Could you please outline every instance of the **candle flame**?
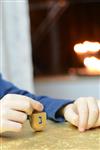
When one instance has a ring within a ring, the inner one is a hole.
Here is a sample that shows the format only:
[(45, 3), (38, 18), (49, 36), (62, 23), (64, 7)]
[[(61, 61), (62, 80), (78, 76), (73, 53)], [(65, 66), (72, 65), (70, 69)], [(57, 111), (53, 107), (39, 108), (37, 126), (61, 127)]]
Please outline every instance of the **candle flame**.
[(100, 73), (100, 59), (97, 58), (93, 56), (91, 57), (86, 57), (84, 60), (84, 64), (87, 68), (87, 69), (91, 71), (95, 71)]
[(76, 44), (74, 47), (74, 51), (77, 53), (82, 53), (80, 54), (84, 53), (91, 52), (96, 52), (100, 51), (100, 43), (98, 42), (94, 42), (84, 41), (86, 42)]

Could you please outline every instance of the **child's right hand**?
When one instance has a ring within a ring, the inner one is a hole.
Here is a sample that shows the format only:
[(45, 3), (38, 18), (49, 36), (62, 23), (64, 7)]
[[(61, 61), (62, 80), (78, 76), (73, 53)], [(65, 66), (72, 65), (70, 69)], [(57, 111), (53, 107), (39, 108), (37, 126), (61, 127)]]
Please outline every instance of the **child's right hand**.
[(6, 131), (12, 131), (17, 132), (21, 131), (23, 124), (27, 119), (27, 115), (31, 115), (34, 110), (41, 111), (43, 110), (43, 105), (39, 102), (32, 99), (28, 97), (15, 94), (7, 94), (7, 95), (3, 97), (0, 101), (0, 133), (2, 133)]

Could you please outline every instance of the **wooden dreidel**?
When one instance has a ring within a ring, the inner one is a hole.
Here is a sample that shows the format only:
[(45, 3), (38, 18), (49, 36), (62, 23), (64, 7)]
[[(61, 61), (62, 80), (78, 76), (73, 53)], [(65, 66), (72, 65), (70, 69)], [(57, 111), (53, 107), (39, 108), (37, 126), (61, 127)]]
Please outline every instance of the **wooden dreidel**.
[(37, 112), (33, 113), (30, 117), (30, 124), (32, 128), (36, 131), (41, 131), (45, 129), (46, 127), (46, 113), (44, 112)]

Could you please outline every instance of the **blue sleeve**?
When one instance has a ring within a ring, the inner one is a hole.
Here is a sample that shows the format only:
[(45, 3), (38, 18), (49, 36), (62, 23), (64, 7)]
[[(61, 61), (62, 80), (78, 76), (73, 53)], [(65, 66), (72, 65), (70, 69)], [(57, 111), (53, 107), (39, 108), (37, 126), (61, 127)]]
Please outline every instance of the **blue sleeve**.
[(64, 121), (64, 119), (61, 115), (60, 117), (57, 112), (58, 112), (60, 108), (64, 106), (73, 102), (72, 100), (68, 99), (65, 100), (61, 99), (57, 100), (59, 99), (50, 98), (52, 97), (42, 96), (38, 96), (31, 93), (27, 91), (20, 89), (11, 83), (2, 79), (0, 75), (0, 99), (7, 94), (17, 94), (24, 95), (40, 102), (44, 105), (44, 110), (47, 114), (47, 118), (55, 121), (60, 122)]

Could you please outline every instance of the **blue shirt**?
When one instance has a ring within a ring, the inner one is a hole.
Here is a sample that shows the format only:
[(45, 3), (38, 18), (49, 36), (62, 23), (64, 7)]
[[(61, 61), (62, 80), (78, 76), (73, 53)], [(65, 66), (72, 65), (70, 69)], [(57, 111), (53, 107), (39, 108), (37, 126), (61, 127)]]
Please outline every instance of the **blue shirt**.
[(17, 87), (13, 84), (9, 82), (4, 80), (4, 78), (3, 80), (0, 73), (0, 98), (1, 100), (3, 96), (4, 97), (7, 94), (18, 94), (26, 96), (31, 98), (40, 102), (44, 105), (44, 110), (47, 114), (47, 118), (55, 121), (60, 122), (64, 121), (64, 118), (57, 113), (61, 107), (62, 107), (73, 102), (72, 100), (68, 99), (65, 100), (61, 99), (57, 100), (59, 99), (50, 98), (52, 97), (42, 96), (38, 96), (31, 93), (27, 91), (21, 89)]

